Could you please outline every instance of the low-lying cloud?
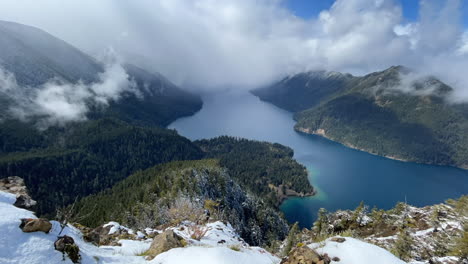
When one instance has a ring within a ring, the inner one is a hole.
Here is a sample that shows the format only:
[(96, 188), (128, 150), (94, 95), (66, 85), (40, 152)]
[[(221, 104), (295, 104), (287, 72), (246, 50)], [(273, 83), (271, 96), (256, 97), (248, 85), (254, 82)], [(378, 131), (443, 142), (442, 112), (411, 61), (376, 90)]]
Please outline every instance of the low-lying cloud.
[(105, 71), (99, 74), (97, 82), (89, 84), (81, 82), (74, 84), (68, 83), (58, 80), (52, 80), (38, 87), (24, 87), (17, 84), (15, 76), (11, 73), (0, 69), (0, 94), (7, 98), (9, 102), (7, 116), (18, 118), (23, 121), (27, 121), (31, 120), (36, 121), (40, 128), (45, 128), (51, 125), (62, 125), (67, 122), (85, 120), (91, 104), (97, 105), (107, 106), (111, 100), (118, 101), (123, 92), (131, 92), (138, 94), (134, 83), (130, 81), (127, 74), (120, 64), (114, 63), (106, 66)]
[(29, 0), (17, 1), (11, 0), (0, 3), (0, 19), (15, 21), (36, 26), (58, 36), (90, 53), (94, 53), (111, 44), (126, 59), (161, 73), (177, 84), (190, 88), (212, 90), (228, 87), (248, 89), (263, 85), (292, 73), (303, 71), (324, 69), (361, 74), (384, 69), (392, 65), (404, 65), (438, 77), (455, 88), (455, 97), (460, 101), (468, 100), (468, 78), (464, 71), (468, 66), (468, 34), (461, 23), (460, 0), (420, 0), (420, 14), (417, 21), (408, 22), (402, 15), (402, 8), (398, 2), (391, 0), (337, 0), (329, 10), (323, 10), (318, 17), (307, 19), (297, 17), (284, 7), (284, 1), (278, 0), (137, 0), (133, 1), (99, 0), (64, 1), (60, 0)]

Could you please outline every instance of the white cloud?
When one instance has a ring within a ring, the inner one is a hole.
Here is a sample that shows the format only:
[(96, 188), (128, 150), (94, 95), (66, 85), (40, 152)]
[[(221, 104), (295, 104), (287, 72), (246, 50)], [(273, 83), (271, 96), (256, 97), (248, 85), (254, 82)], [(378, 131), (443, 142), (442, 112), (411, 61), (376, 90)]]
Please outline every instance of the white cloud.
[(466, 42), (461, 25), (460, 0), (421, 0), (420, 20), (409, 23), (402, 17), (402, 7), (394, 0), (337, 0), (329, 10), (323, 10), (317, 18), (306, 20), (295, 16), (284, 7), (283, 0), (139, 0), (132, 1), (100, 0), (63, 1), (59, 0), (24, 0), (20, 1), (6, 0), (0, 4), (0, 19), (10, 20), (38, 26), (92, 53), (111, 45), (125, 57), (163, 74), (176, 83), (190, 88), (209, 89), (232, 87), (247, 89), (265, 84), (286, 74), (307, 70), (326, 69), (362, 74), (400, 64), (439, 76), (445, 81), (456, 87), (458, 96), (467, 97), (468, 80), (463, 72), (468, 65)]
[(39, 87), (20, 87), (17, 83), (14, 75), (5, 71), (0, 68), (0, 93), (3, 93), (10, 101), (8, 112), (14, 116), (22, 120), (29, 120), (34, 117), (40, 117), (38, 125), (42, 127), (46, 127), (50, 125), (61, 125), (70, 121), (74, 121), (85, 120), (88, 112), (90, 103), (97, 103), (105, 106), (112, 100), (118, 100), (123, 92), (132, 92), (136, 93), (134, 83), (128, 80), (128, 76), (123, 68), (117, 62), (106, 66), (105, 71), (99, 75), (99, 81), (91, 84), (85, 84), (81, 82), (74, 84), (60, 82), (57, 80), (52, 80)]

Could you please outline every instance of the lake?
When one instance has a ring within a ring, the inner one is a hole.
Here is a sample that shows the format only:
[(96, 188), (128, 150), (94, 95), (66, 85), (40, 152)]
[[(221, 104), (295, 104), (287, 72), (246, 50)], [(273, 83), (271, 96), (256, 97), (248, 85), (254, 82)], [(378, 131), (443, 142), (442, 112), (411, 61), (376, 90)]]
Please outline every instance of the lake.
[(222, 135), (236, 136), (251, 139), (281, 143), (294, 149), (295, 159), (307, 167), (311, 184), (319, 191), (314, 197), (288, 199), (280, 206), (289, 222), (298, 221), (302, 227), (310, 227), (315, 219), (318, 209), (322, 207), (330, 211), (341, 209), (354, 209), (362, 201), (371, 207), (386, 209), (393, 207), (397, 202), (406, 200), (410, 205), (423, 206), (442, 202), (449, 198), (456, 198), (468, 193), (468, 171), (450, 167), (425, 165), (392, 160), (348, 148), (338, 143), (313, 135), (304, 135), (293, 130), (295, 122), (292, 118), (293, 114), (262, 101), (253, 95), (246, 92), (225, 92), (221, 93), (205, 95), (203, 108), (193, 116), (182, 118), (173, 123), (168, 127), (175, 129), (182, 135), (191, 139), (211, 138)]

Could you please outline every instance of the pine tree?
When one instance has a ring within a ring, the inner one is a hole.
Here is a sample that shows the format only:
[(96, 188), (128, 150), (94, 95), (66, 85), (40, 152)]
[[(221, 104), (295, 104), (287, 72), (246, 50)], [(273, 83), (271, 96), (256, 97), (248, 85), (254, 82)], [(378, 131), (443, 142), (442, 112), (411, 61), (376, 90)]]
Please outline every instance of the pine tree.
[(457, 240), (455, 247), (453, 251), (454, 255), (460, 257), (460, 260), (468, 260), (468, 223), (466, 226), (465, 224), (464, 231), (462, 237)]
[(397, 240), (392, 250), (392, 253), (401, 259), (405, 261), (407, 261), (411, 258), (411, 254), (414, 242), (413, 238), (411, 236), (405, 229), (401, 229), (398, 235)]
[(319, 235), (324, 231), (326, 231), (326, 228), (328, 224), (328, 220), (327, 213), (326, 209), (322, 208), (320, 208), (318, 212), (318, 217), (315, 223), (314, 222), (314, 227)]
[(286, 240), (285, 246), (283, 252), (283, 256), (286, 256), (290, 252), (294, 245), (296, 245), (298, 240), (297, 235), (298, 237), (299, 231), (298, 222), (294, 223), (289, 232), (288, 236)]

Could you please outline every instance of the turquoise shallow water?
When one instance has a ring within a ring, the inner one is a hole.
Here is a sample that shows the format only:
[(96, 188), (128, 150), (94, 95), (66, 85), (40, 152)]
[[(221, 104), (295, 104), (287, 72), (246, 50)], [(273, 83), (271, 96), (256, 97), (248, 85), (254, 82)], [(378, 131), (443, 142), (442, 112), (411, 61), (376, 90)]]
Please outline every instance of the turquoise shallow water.
[(468, 171), (449, 167), (418, 164), (391, 160), (348, 148), (318, 136), (301, 134), (293, 130), (294, 122), (292, 114), (260, 100), (250, 93), (225, 93), (204, 96), (204, 105), (201, 111), (190, 117), (182, 118), (171, 124), (168, 128), (174, 128), (182, 135), (192, 139), (210, 138), (222, 135), (227, 135), (280, 143), (294, 149), (296, 159), (308, 168), (310, 181), (318, 191), (318, 196), (303, 198), (290, 198), (280, 206), (290, 222), (298, 221), (302, 227), (309, 227), (315, 219), (317, 210), (322, 207), (331, 211), (339, 209), (353, 209), (362, 201), (371, 206), (387, 209), (406, 199), (411, 205), (422, 206), (441, 202), (449, 198), (455, 198), (468, 193)]

